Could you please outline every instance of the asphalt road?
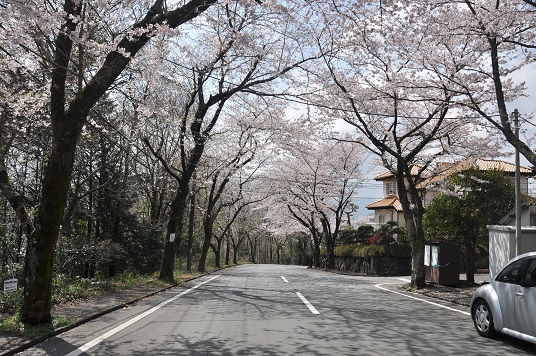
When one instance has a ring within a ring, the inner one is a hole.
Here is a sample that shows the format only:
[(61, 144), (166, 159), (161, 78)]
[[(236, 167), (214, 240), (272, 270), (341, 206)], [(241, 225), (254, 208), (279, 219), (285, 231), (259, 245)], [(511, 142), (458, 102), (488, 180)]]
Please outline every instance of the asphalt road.
[(245, 265), (222, 270), (216, 275), (207, 276), (141, 301), (135, 305), (109, 314), (42, 343), (22, 353), (26, 355), (246, 355), (512, 355), (536, 353), (536, 346), (504, 336), (496, 340), (488, 340), (478, 336), (465, 308), (388, 290), (403, 281), (393, 277), (362, 277), (340, 275), (302, 267), (270, 265)]

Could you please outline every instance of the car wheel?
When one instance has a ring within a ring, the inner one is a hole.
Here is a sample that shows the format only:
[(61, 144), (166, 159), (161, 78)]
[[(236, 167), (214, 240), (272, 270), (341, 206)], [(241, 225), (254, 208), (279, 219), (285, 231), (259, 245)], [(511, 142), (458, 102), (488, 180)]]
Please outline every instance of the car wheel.
[(489, 306), (484, 300), (478, 300), (475, 304), (473, 310), (473, 319), (475, 327), (477, 331), (480, 335), (485, 337), (490, 338), (496, 335), (497, 333), (494, 327), (493, 315)]

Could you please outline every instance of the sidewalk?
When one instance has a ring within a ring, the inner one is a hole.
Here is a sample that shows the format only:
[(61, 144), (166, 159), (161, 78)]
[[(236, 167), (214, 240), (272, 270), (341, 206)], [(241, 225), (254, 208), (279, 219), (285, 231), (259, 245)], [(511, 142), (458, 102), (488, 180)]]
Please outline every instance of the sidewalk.
[(69, 330), (84, 323), (103, 315), (132, 304), (139, 300), (161, 292), (206, 275), (201, 275), (184, 275), (179, 277), (180, 282), (176, 284), (163, 287), (161, 286), (149, 284), (136, 286), (126, 289), (109, 291), (91, 299), (61, 304), (53, 306), (52, 311), (53, 315), (68, 319), (72, 323), (67, 326), (59, 328), (33, 339), (29, 340), (19, 336), (7, 335), (0, 334), (0, 356), (13, 355), (49, 338)]
[(475, 274), (475, 281), (476, 285), (468, 285), (466, 281), (466, 274), (460, 274), (460, 284), (457, 286), (447, 286), (439, 285), (434, 283), (428, 282), (425, 288), (418, 290), (410, 290), (407, 285), (399, 285), (397, 289), (404, 292), (422, 295), (432, 298), (441, 300), (468, 307), (470, 306), (470, 302), (474, 292), (480, 285), (489, 282), (489, 273), (484, 274)]

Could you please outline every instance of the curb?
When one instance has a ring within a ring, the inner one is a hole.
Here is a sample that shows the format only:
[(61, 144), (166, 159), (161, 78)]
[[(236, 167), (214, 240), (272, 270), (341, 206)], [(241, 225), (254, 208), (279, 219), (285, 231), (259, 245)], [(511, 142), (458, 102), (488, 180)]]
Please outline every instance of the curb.
[(228, 266), (194, 277), (172, 285), (152, 292), (114, 306), (97, 311), (93, 314), (76, 321), (73, 323), (59, 328), (22, 343), (16, 347), (1, 354), (0, 356), (11, 356), (23, 351), (44, 341), (52, 337), (56, 336), (102, 316), (135, 303), (142, 299), (152, 296), (183, 284), (211, 274), (215, 272), (220, 271), (231, 266)]

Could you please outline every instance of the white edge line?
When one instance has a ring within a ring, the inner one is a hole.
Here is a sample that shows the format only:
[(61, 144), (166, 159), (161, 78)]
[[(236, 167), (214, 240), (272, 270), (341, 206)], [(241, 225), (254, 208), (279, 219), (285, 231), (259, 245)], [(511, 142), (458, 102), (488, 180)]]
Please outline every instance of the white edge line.
[(207, 280), (198, 284), (191, 288), (178, 294), (170, 299), (166, 300), (137, 316), (121, 324), (113, 329), (90, 341), (66, 355), (67, 356), (77, 356), (95, 346), (106, 339), (110, 337), (145, 317), (149, 315), (171, 302), (186, 294), (211, 281), (219, 277), (221, 275), (217, 275)]
[(396, 279), (406, 282), (410, 283), (411, 281), (410, 279), (399, 277), (396, 278)]
[(281, 276), (282, 280), (286, 283), (290, 283), (289, 282), (284, 276)]
[(463, 311), (453, 308), (437, 303), (433, 302), (420, 298), (409, 295), (382, 287), (382, 285), (387, 284), (393, 284), (391, 283), (383, 283), (375, 285), (376, 288), (403, 296), (409, 298), (423, 302), (446, 309), (464, 314), (469, 316), (472, 315), (468, 312)]
[(313, 314), (320, 314), (316, 309), (301, 293), (297, 292), (295, 292), (296, 294), (309, 309), (312, 313)]

